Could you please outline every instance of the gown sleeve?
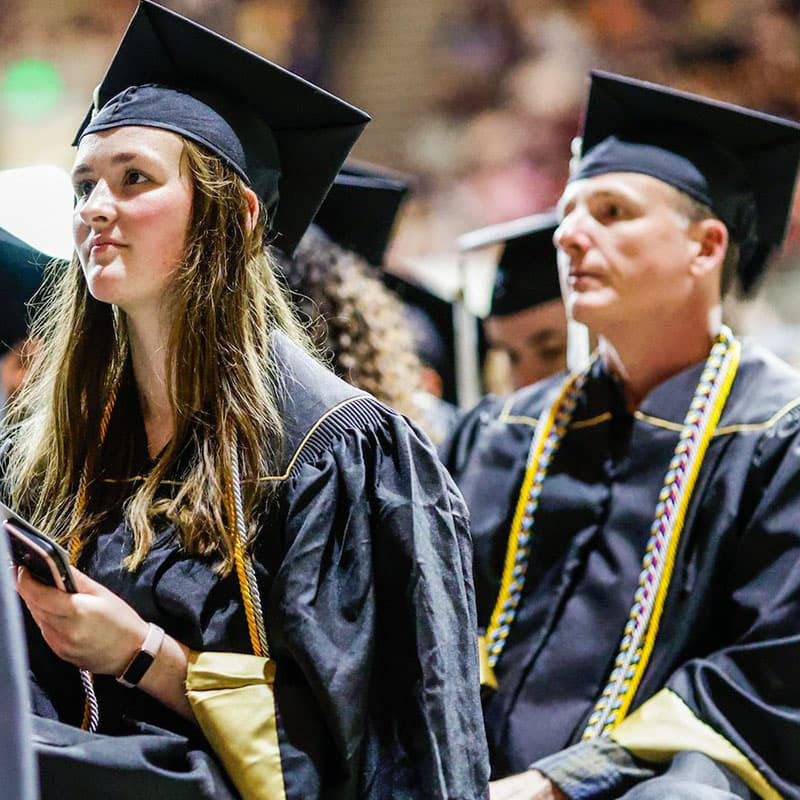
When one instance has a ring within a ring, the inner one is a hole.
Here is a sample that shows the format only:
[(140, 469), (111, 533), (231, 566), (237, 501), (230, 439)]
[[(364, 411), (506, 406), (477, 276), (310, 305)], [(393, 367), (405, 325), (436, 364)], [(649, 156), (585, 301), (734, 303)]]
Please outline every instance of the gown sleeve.
[[(735, 520), (728, 535), (736, 537), (733, 566), (727, 573), (726, 606), (715, 613), (725, 627), (724, 645), (702, 657), (689, 660), (675, 671), (665, 686), (615, 728), (608, 743), (583, 742), (532, 765), (560, 783), (571, 798), (620, 797), (644, 762), (666, 765), (666, 777), (686, 769), (685, 752), (703, 753), (708, 759), (702, 774), (742, 786), (736, 797), (800, 798), (800, 690), (795, 671), (800, 658), (800, 437), (792, 430), (766, 433), (756, 451), (743, 499), (754, 510), (746, 518)], [(639, 779), (649, 777), (641, 771)]]
[(286, 798), (306, 798), (482, 798), (488, 796), (488, 762), (480, 705), (470, 538), (465, 504), (423, 433), (370, 398), (362, 398), (349, 413), (327, 421), (296, 463), (284, 493), (285, 553), (268, 599), (268, 634), (277, 667), (275, 690)]

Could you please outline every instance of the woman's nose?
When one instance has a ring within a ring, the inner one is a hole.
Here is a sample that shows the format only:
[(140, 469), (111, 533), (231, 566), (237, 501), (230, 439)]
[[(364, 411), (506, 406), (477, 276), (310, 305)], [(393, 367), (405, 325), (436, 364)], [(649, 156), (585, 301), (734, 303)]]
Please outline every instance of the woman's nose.
[(105, 181), (99, 181), (92, 189), (90, 193), (81, 206), (79, 213), (84, 224), (89, 225), (111, 221), (116, 217), (116, 204), (113, 195)]

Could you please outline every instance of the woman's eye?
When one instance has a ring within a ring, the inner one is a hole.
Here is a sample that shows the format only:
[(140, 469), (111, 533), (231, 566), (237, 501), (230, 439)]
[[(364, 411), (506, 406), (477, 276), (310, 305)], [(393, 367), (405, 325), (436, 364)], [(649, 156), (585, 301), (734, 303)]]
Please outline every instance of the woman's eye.
[(85, 199), (91, 192), (94, 186), (94, 182), (89, 180), (84, 180), (77, 183), (74, 188), (77, 199)]
[(129, 170), (126, 174), (126, 184), (130, 185), (134, 185), (143, 183), (147, 182), (148, 178), (142, 173), (136, 170)]

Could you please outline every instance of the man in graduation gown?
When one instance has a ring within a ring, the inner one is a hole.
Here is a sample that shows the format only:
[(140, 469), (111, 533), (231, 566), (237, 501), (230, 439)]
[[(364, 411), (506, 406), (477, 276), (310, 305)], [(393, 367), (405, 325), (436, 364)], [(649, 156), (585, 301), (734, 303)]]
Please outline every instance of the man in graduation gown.
[(746, 290), (763, 270), (767, 254), (784, 236), (800, 149), (800, 128), (792, 123), (616, 76), (593, 74), (580, 159), (560, 201), (561, 222), (554, 239), (566, 255), (566, 308), (600, 337), (599, 353), (584, 373), (545, 380), (502, 401), (488, 397), (465, 420), (444, 449), (444, 457), (469, 505), (474, 542), (479, 624), (485, 629), (485, 680), (497, 688), (484, 704), (496, 800), (543, 798), (769, 798), (800, 797), (800, 692), (794, 670), (800, 650), (800, 376), (770, 354), (736, 338), (721, 323), (720, 296), (735, 271)]

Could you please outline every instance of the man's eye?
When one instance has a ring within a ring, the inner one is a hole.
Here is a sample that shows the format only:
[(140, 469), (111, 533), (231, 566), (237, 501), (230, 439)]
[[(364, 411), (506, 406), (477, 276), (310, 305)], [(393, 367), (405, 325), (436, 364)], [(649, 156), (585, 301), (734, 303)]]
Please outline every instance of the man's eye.
[(541, 348), (540, 353), (540, 357), (545, 361), (555, 361), (566, 357), (566, 346), (556, 346), (554, 347)]

